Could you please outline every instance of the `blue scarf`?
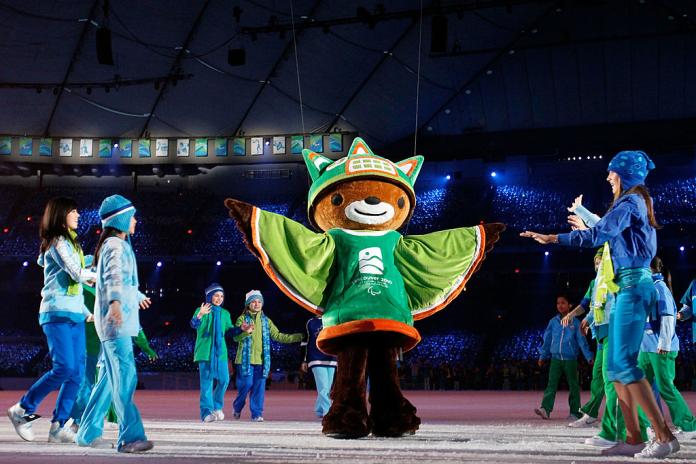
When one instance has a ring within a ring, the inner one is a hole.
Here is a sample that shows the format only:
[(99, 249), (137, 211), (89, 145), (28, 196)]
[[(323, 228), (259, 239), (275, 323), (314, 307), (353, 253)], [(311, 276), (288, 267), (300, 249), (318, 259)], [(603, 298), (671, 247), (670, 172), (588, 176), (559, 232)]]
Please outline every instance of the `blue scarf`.
[[(219, 362), (224, 343), (224, 334), (222, 333), (221, 320), (221, 307), (213, 305), (211, 309), (212, 324), (208, 325), (208, 330), (210, 331), (212, 325), (212, 339), (210, 361), (211, 368), (210, 373), (212, 378), (215, 379), (219, 378)], [(206, 332), (205, 336), (211, 336), (210, 332)]]
[[(267, 378), (270, 371), (270, 354), (271, 350), (270, 343), (270, 331), (268, 321), (265, 315), (261, 313), (263, 356), (263, 378)], [(252, 370), (250, 362), (252, 343), (252, 336), (248, 336), (242, 340), (242, 358), (240, 367), (241, 371), (240, 372), (241, 376), (248, 376), (252, 375)], [(248, 310), (245, 314), (245, 323), (250, 324), (254, 322)]]

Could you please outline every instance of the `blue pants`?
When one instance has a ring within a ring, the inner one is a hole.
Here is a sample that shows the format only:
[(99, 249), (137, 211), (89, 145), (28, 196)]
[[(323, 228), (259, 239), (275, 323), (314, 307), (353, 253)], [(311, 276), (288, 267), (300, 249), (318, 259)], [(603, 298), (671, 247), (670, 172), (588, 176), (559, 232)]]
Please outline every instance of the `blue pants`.
[(645, 377), (644, 373), (638, 366), (638, 357), (648, 311), (656, 304), (657, 294), (649, 269), (630, 269), (618, 271), (617, 276), (617, 282), (620, 288), (613, 306), (609, 324), (609, 332), (607, 368), (607, 376), (609, 380), (627, 384), (639, 381)]
[(100, 377), (92, 392), (81, 421), (81, 426), (77, 435), (77, 443), (82, 446), (87, 446), (96, 439), (102, 437), (104, 419), (112, 400), (119, 425), (118, 448), (125, 444), (147, 439), (144, 430), (141, 418), (133, 399), (137, 383), (137, 377), (131, 337), (126, 336), (102, 342), (102, 347), (104, 358), (104, 368), (100, 370)]
[(78, 426), (81, 422), (80, 421), (92, 391), (97, 381), (97, 364), (99, 357), (98, 355), (90, 355), (86, 355), (85, 368), (85, 372), (77, 394), (77, 396), (70, 415)]
[(218, 410), (222, 411), (224, 406), (224, 397), (230, 380), (229, 375), (229, 371), (226, 359), (219, 359), (212, 362), (217, 362), (217, 378), (213, 378), (211, 362), (203, 361), (199, 361), (200, 387), (200, 415), (202, 420), (214, 411)]
[(317, 392), (317, 398), (315, 404), (315, 414), (319, 417), (326, 415), (331, 405), (330, 394), (331, 389), (335, 373), (335, 367), (319, 366), (313, 366), (312, 371), (315, 381)]
[(252, 419), (263, 416), (263, 412), (265, 393), (265, 388), (266, 378), (263, 377), (263, 365), (251, 365), (252, 371), (251, 375), (245, 376), (238, 375), (241, 371), (240, 365), (237, 365), (237, 374), (236, 385), (238, 393), (233, 405), (234, 413), (240, 414), (245, 405), (247, 395), (250, 393), (250, 407)]
[(20, 401), (21, 407), (25, 409), (27, 414), (34, 413), (43, 399), (52, 391), (60, 389), (53, 414), (52, 422), (58, 421), (61, 426), (66, 422), (70, 415), (84, 373), (85, 353), (85, 335), (84, 322), (52, 322), (41, 325), (46, 336), (52, 361), (52, 369), (34, 383)]

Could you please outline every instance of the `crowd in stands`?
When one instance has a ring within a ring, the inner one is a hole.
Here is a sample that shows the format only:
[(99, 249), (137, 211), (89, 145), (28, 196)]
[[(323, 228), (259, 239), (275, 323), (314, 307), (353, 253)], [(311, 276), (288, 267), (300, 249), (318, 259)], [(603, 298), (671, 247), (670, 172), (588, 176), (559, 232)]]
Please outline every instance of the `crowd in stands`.
[[(543, 328), (523, 330), (509, 336), (500, 337), (488, 345), (485, 338), (496, 336), (475, 334), (467, 331), (460, 331), (444, 334), (424, 335), (422, 342), (413, 350), (405, 354), (398, 365), (403, 389), (445, 390), (539, 390), (545, 387), (547, 367), (538, 367), (537, 362)], [(194, 336), (188, 332), (150, 337), (150, 344), (160, 357), (152, 361), (143, 353), (136, 349), (138, 370), (144, 372), (197, 372), (197, 367), (193, 361)], [(27, 343), (9, 343), (0, 338), (0, 376), (36, 376), (50, 368), (50, 360), (43, 342)], [(677, 332), (681, 342), (680, 354), (677, 359), (675, 384), (684, 391), (696, 390), (696, 344), (692, 343), (690, 324), (679, 324)], [(286, 345), (272, 342), (272, 370), (281, 378), (294, 382), (300, 377), (300, 386), (311, 385), (311, 378), (302, 379), (299, 370), (301, 359), (301, 350), (298, 344)], [(588, 390), (591, 379), (591, 366), (583, 361), (579, 363), (579, 375), (582, 388)], [(235, 355), (236, 343), (229, 343), (229, 358), (232, 365)]]

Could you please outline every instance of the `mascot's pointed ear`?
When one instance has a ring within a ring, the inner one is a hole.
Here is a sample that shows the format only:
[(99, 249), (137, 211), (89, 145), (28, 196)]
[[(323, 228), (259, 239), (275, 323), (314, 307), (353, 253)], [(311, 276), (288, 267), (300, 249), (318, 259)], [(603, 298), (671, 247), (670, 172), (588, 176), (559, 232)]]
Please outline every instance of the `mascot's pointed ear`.
[(312, 181), (316, 181), (328, 166), (334, 161), (305, 148), (302, 153), (304, 160)]
[(349, 150), (348, 151), (348, 156), (353, 155), (374, 154), (370, 148), (364, 140), (360, 137), (356, 137), (353, 141)]
[(411, 186), (413, 186), (419, 173), (425, 158), (419, 155), (418, 156), (414, 156), (395, 163), (398, 169), (404, 173), (409, 179)]

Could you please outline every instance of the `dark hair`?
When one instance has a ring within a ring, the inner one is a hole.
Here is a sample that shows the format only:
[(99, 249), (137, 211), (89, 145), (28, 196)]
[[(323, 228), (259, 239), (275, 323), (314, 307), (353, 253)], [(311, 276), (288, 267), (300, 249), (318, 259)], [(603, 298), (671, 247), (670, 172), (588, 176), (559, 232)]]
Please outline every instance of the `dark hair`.
[(665, 267), (663, 261), (659, 256), (655, 256), (652, 260), (650, 265), (652, 273), (662, 273), (665, 283), (668, 287), (671, 293), (673, 292), (671, 274), (668, 268)]
[[(614, 199), (609, 209), (611, 209), (618, 199), (625, 195), (632, 194), (638, 194), (643, 198), (646, 204), (649, 223), (654, 229), (661, 229), (662, 227), (657, 221), (654, 214), (653, 202), (648, 189), (645, 185), (637, 185), (618, 194), (615, 194)], [(619, 189), (616, 191), (620, 191), (622, 187), (619, 184)], [(620, 182), (620, 175), (619, 180)]]
[(94, 261), (93, 266), (97, 266), (100, 254), (100, 250), (103, 244), (108, 238), (117, 236), (121, 231), (111, 227), (105, 227), (102, 231), (101, 235), (95, 248), (94, 257)]
[(573, 301), (568, 293), (564, 291), (557, 292), (556, 299), (561, 298), (565, 299), (569, 304), (570, 305), (572, 306)]
[(63, 237), (72, 243), (76, 249), (81, 249), (80, 245), (77, 241), (70, 237), (66, 219), (68, 214), (73, 210), (77, 210), (77, 204), (72, 198), (62, 197), (57, 197), (49, 200), (44, 210), (40, 225), (39, 232), (41, 241), (40, 248), (40, 252), (43, 253), (48, 250), (55, 240), (60, 237)]

